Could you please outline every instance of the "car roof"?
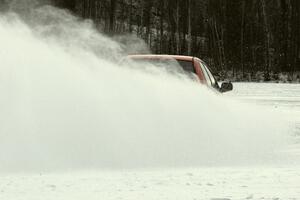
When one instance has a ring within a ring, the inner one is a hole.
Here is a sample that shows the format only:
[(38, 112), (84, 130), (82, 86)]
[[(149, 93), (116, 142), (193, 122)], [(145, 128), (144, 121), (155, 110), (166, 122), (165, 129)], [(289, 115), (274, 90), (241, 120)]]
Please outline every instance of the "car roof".
[(161, 60), (166, 59), (173, 59), (185, 61), (189, 61), (192, 62), (195, 57), (188, 56), (176, 55), (160, 55), (146, 54), (143, 54), (139, 55), (132, 55), (126, 56), (130, 59), (163, 59)]

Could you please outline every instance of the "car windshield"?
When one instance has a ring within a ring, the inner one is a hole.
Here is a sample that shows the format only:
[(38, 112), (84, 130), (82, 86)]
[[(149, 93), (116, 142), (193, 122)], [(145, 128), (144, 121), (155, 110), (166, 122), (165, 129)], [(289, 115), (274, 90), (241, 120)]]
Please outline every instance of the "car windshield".
[(171, 67), (175, 69), (177, 68), (175, 67), (180, 67), (184, 72), (191, 73), (196, 73), (192, 62), (188, 61), (181, 60), (169, 59), (160, 59), (142, 58), (134, 58), (131, 60), (134, 60), (136, 62), (143, 62), (151, 64), (156, 66), (168, 68)]

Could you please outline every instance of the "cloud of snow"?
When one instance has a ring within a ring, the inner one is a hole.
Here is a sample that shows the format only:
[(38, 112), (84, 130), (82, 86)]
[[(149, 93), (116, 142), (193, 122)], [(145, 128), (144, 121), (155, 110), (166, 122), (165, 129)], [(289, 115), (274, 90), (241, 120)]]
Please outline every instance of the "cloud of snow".
[(13, 170), (19, 171), (28, 170), (58, 170), (100, 168), (177, 167), (211, 166), (260, 163), (276, 161), (276, 151), (285, 143), (283, 135), (285, 126), (275, 114), (258, 108), (244, 105), (216, 94), (195, 82), (169, 75), (162, 71), (158, 73), (148, 73), (142, 70), (136, 70), (130, 66), (117, 64), (127, 53), (127, 45), (122, 45), (97, 31), (92, 23), (75, 17), (65, 11), (48, 6), (29, 9), (26, 14), (13, 12), (0, 16), (0, 164), (0, 171)]

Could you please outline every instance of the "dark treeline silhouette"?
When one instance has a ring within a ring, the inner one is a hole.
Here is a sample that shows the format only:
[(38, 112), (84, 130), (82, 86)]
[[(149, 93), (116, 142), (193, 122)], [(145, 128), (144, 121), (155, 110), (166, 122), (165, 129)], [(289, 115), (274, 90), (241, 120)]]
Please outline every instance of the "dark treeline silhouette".
[(239, 79), (254, 79), (260, 76), (265, 80), (278, 79), (278, 73), (286, 73), (289, 79), (299, 78), (300, 64), (300, 0), (294, 0), (52, 0), (56, 6), (70, 10), (74, 14), (86, 19), (92, 19), (101, 30), (110, 35), (115, 35), (127, 33), (135, 34), (146, 42), (153, 53), (162, 54), (180, 54), (200, 57), (210, 64), (215, 70)]
[(235, 75), (239, 73), (243, 78), (247, 78), (258, 71), (263, 72), (264, 79), (269, 80), (279, 72), (287, 72), (291, 75), (300, 70), (300, 0), (294, 0), (55, 0), (57, 5), (68, 9), (84, 18), (90, 18), (106, 32), (112, 34), (132, 33), (143, 39), (154, 53), (165, 54), (180, 54), (197, 56), (205, 60), (218, 71), (231, 72)]

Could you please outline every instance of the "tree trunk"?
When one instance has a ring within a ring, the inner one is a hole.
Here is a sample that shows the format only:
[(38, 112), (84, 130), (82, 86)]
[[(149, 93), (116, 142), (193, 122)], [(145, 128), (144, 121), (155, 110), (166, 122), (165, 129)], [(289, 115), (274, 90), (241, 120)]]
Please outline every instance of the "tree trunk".
[(192, 12), (191, 5), (191, 0), (187, 0), (188, 2), (188, 34), (187, 43), (188, 53), (187, 53), (190, 57), (192, 54), (192, 18), (191, 14), (192, 16), (191, 10)]
[(116, 0), (110, 0), (110, 6), (109, 21), (109, 30), (112, 34), (114, 32), (115, 20), (115, 14), (116, 4)]
[(240, 54), (241, 60), (241, 62), (242, 74), (244, 78), (244, 72), (245, 74), (244, 67), (244, 34), (245, 18), (245, 8), (246, 4), (245, 0), (243, 0), (242, 3), (242, 14), (241, 29), (241, 55)]
[[(271, 33), (269, 29), (268, 18), (266, 11), (266, 4), (265, 0), (261, 0), (261, 5), (263, 18), (264, 26), (264, 31), (266, 39), (265, 44), (265, 52), (266, 50), (265, 57), (265, 70), (266, 76), (269, 76), (271, 65), (271, 51), (270, 47), (271, 39)], [(268, 80), (268, 77), (267, 78)]]
[(179, 30), (180, 22), (180, 4), (179, 0), (176, 0), (176, 52), (179, 56), (180, 52), (180, 47), (181, 49), (180, 40), (180, 28)]
[(129, 32), (132, 33), (132, 20), (133, 6), (133, 0), (130, 0), (129, 9)]
[(163, 52), (163, 48), (164, 34), (164, 11), (165, 5), (164, 1), (161, 1), (160, 6), (160, 51), (161, 55)]
[[(292, 62), (292, 46), (291, 42), (292, 38), (292, 20), (292, 7), (291, 2), (290, 0), (286, 0), (287, 6), (287, 36), (286, 40), (287, 54), (287, 59), (288, 71), (292, 72), (293, 75), (294, 71), (293, 73)], [(299, 21), (298, 23), (300, 23)]]

